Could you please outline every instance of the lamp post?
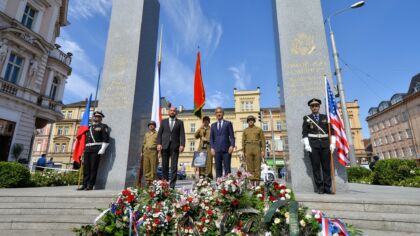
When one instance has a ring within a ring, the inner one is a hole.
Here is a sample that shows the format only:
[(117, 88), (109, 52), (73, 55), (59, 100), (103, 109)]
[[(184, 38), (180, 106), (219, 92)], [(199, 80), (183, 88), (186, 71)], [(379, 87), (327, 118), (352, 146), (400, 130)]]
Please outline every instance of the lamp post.
[(335, 67), (335, 73), (337, 80), (338, 89), (340, 101), (341, 108), (343, 116), (345, 129), (348, 143), (350, 148), (349, 152), (350, 160), (350, 166), (356, 166), (355, 150), (354, 147), (351, 130), (350, 123), (346, 103), (343, 85), (342, 80), (341, 70), (339, 62), (339, 58), (336, 46), (334, 34), (331, 25), (331, 19), (332, 17), (349, 10), (362, 7), (366, 3), (363, 1), (359, 1), (348, 7), (344, 9), (338, 11), (326, 18), (325, 22), (329, 22), (328, 23), (330, 34), (331, 44), (333, 52), (334, 63)]

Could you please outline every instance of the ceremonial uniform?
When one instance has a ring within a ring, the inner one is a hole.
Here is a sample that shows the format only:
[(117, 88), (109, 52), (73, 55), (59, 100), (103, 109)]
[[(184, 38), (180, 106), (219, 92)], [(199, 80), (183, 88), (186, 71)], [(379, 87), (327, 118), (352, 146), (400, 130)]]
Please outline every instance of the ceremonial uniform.
[[(246, 128), (243, 132), (242, 140), (242, 144), (247, 171), (252, 174), (252, 180), (259, 181), (261, 173), (261, 163), (262, 159), (261, 152), (264, 151), (265, 145), (265, 138), (262, 129), (258, 127), (254, 126)], [(255, 123), (255, 118), (251, 117), (253, 118)]]
[(206, 167), (200, 167), (199, 170), (199, 175), (201, 176), (205, 176), (211, 178), (212, 178), (213, 167), (213, 158), (211, 154), (211, 149), (209, 139), (210, 141), (210, 127), (205, 127), (198, 129), (195, 134), (195, 138), (200, 140), (198, 151), (207, 151)]
[[(83, 188), (90, 190), (94, 187), (96, 180), (97, 171), (99, 164), (101, 155), (104, 153), (109, 143), (109, 129), (107, 125), (102, 123), (97, 123), (89, 126), (89, 129), (86, 133), (86, 145), (84, 155), (84, 161), (83, 176), (84, 174), (83, 183)], [(104, 118), (103, 114), (99, 112), (95, 112), (94, 116), (99, 114)]]
[(142, 151), (143, 153), (143, 171), (146, 182), (150, 182), (156, 179), (156, 174), (158, 161), (157, 140), (157, 132), (155, 131), (150, 131), (145, 134)]
[[(313, 171), (314, 180), (316, 187), (316, 192), (321, 193), (331, 193), (331, 163), (330, 154), (329, 127), (328, 119), (326, 115), (317, 113), (313, 113), (303, 117), (302, 136), (304, 140), (305, 144), (305, 148), (309, 153), (310, 158)], [(334, 133), (332, 128), (330, 131), (332, 136)], [(316, 99), (318, 104), (321, 104), (320, 100)], [(321, 175), (321, 165), (322, 167), (322, 178)], [(312, 100), (307, 104), (309, 105)], [(310, 148), (307, 148), (309, 144)]]

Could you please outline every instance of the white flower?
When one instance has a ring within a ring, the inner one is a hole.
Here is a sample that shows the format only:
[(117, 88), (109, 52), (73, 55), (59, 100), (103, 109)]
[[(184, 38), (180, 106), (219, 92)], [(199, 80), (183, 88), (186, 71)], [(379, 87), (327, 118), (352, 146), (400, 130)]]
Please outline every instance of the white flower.
[(275, 218), (274, 223), (274, 224), (278, 224), (282, 221), (278, 218)]
[(286, 189), (285, 191), (288, 193), (292, 192), (291, 191), (291, 189)]
[(189, 233), (193, 233), (193, 230), (191, 229), (188, 230)]
[(286, 218), (289, 218), (290, 214), (289, 216), (289, 212), (286, 212), (285, 215)]
[(123, 217), (123, 221), (128, 222), (128, 218), (129, 217), (125, 216)]
[(285, 190), (283, 189), (279, 192), (282, 194), (286, 193), (285, 192)]
[(159, 217), (160, 213), (154, 213), (153, 216), (155, 218)]
[(257, 194), (257, 197), (260, 198), (262, 197), (262, 194)]
[(286, 224), (289, 224), (289, 218), (286, 218)]
[(312, 217), (312, 216), (308, 214), (304, 217), (307, 219), (311, 219)]
[(315, 213), (315, 219), (320, 219), (320, 216), (318, 212), (316, 215)]
[(202, 231), (205, 232), (207, 232), (207, 228), (205, 226)]
[(339, 234), (338, 233), (334, 233), (333, 236), (339, 236)]
[(281, 197), (280, 200), (285, 200), (285, 197)]
[(306, 224), (304, 220), (301, 220), (300, 223), (301, 226), (304, 227), (306, 226)]
[(285, 195), (286, 199), (290, 199), (292, 197), (288, 194)]
[(254, 189), (257, 191), (261, 189), (261, 188), (262, 187), (258, 186)]

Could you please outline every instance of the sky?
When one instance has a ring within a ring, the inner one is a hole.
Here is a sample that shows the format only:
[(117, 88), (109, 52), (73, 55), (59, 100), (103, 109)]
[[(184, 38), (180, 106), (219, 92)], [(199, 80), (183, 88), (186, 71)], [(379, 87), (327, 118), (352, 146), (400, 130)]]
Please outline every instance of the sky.
[[(277, 74), (275, 63), (274, 31), (272, 9), (272, 0), (160, 0), (160, 27), (163, 27), (163, 55), (161, 77), (162, 94), (176, 106), (182, 105), (187, 108), (193, 108), (193, 85), (196, 55), (200, 46), (202, 74), (206, 91), (206, 108), (213, 108), (220, 105), (224, 107), (233, 107), (233, 89), (252, 90), (261, 87), (261, 107), (273, 107), (279, 105), (276, 86)], [(420, 0), (367, 0), (364, 7), (347, 11), (332, 18), (332, 24), (340, 57), (346, 98), (347, 102), (358, 99), (364, 138), (370, 137), (365, 119), (369, 108), (377, 105), (384, 100), (389, 100), (394, 93), (407, 92), (411, 78), (420, 72), (419, 64), (420, 60), (420, 32), (418, 24), (420, 17), (417, 10), (420, 6)], [(91, 93), (95, 93), (97, 80), (103, 64), (112, 5), (112, 0), (72, 0), (69, 4), (68, 20), (72, 23), (63, 28), (57, 41), (65, 52), (69, 51), (73, 53), (72, 72), (65, 89), (64, 104), (84, 100)], [(321, 0), (324, 17), (349, 6), (357, 1), (343, 0)]]

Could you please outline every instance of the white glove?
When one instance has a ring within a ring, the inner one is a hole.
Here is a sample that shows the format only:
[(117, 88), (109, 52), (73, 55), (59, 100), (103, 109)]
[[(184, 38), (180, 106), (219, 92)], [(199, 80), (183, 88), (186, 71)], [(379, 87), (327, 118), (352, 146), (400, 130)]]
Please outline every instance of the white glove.
[(110, 143), (102, 143), (102, 144), (101, 148), (98, 153), (100, 155), (104, 154), (109, 144)]
[(303, 140), (305, 151), (310, 152), (312, 152), (311, 146), (310, 146), (308, 137), (305, 137)]
[(334, 136), (331, 136), (330, 150), (332, 154), (336, 148), (336, 136), (332, 135)]

